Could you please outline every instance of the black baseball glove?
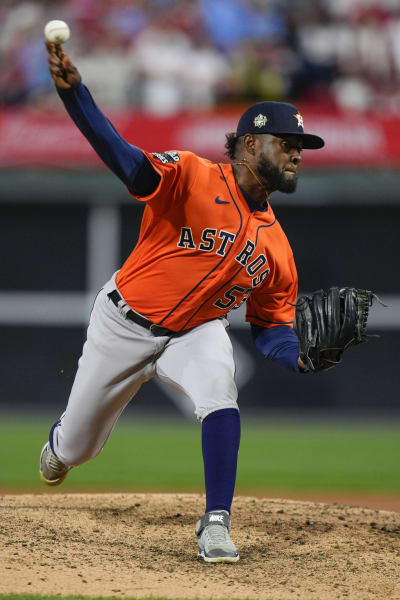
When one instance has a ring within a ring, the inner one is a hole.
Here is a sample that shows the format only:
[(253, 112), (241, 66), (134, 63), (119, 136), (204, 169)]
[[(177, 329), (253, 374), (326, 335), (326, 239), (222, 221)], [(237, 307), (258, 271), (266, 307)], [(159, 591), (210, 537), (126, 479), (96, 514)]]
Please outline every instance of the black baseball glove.
[(295, 327), (299, 342), (299, 354), (308, 371), (314, 372), (328, 370), (341, 362), (343, 352), (350, 347), (366, 341), (366, 329), (369, 311), (374, 299), (377, 299), (376, 295), (369, 291), (346, 287), (342, 288), (332, 287), (327, 292), (320, 290), (315, 292), (310, 296), (300, 296), (296, 304)]

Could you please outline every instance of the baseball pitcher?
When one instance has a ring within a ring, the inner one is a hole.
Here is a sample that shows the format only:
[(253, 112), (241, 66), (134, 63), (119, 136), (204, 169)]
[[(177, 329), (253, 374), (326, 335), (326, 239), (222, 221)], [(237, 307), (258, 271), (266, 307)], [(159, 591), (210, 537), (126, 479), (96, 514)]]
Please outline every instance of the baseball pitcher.
[(75, 67), (60, 45), (48, 43), (50, 71), (58, 93), (69, 115), (103, 161), (123, 182), (131, 195), (145, 204), (139, 240), (124, 264), (105, 284), (96, 298), (77, 372), (65, 412), (52, 428), (40, 458), (40, 475), (47, 485), (60, 485), (72, 467), (94, 458), (104, 446), (119, 416), (144, 382), (156, 376), (185, 394), (202, 426), (202, 449), (205, 475), (206, 501), (205, 512), (195, 527), (200, 557), (209, 562), (237, 562), (240, 554), (230, 538), (232, 501), (234, 492), (240, 435), (240, 422), (232, 347), (227, 330), (229, 311), (246, 302), (246, 314), (257, 349), (289, 370), (300, 373), (314, 370), (309, 350), (315, 340), (301, 346), (294, 330), (297, 294), (297, 275), (291, 247), (269, 203), (270, 194), (276, 190), (287, 193), (294, 193), (303, 149), (320, 149), (325, 144), (321, 138), (304, 132), (302, 115), (290, 103), (260, 102), (247, 109), (239, 120), (236, 132), (227, 135), (226, 149), (232, 164), (213, 163), (188, 151), (148, 152), (125, 141), (98, 108)]

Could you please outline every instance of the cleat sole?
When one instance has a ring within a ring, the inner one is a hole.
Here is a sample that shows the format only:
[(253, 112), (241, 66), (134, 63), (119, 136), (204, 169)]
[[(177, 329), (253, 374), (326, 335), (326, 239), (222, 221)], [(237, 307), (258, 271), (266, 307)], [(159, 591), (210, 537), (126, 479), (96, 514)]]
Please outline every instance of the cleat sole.
[(205, 556), (203, 552), (199, 552), (197, 556), (202, 559), (205, 561), (203, 562), (212, 563), (233, 563), (238, 562), (240, 557), (239, 555), (235, 557), (226, 557), (228, 556), (220, 557), (212, 557), (212, 558)]
[(64, 481), (68, 474), (68, 472), (63, 475), (62, 477), (52, 480), (48, 480), (41, 471), (39, 471), (41, 479), (46, 485), (54, 487), (59, 485)]

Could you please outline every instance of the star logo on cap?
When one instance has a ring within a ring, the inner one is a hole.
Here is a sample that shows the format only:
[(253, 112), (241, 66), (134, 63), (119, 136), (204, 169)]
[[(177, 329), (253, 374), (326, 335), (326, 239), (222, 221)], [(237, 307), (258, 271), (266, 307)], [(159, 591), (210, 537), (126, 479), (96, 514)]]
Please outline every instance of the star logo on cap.
[(298, 127), (300, 127), (304, 128), (304, 125), (303, 118), (300, 113), (296, 113), (298, 114), (293, 115), (297, 120)]
[(254, 118), (254, 126), (258, 128), (265, 126), (268, 121), (268, 118), (260, 113), (259, 115)]

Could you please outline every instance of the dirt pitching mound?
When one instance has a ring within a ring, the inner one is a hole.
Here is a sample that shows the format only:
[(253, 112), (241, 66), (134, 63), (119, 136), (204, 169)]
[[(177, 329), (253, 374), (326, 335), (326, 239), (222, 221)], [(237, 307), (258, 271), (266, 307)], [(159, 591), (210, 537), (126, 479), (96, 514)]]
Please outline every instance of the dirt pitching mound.
[(199, 598), (348, 599), (400, 599), (400, 513), (319, 503), (237, 497), (234, 502), (232, 538), (240, 550), (241, 558), (237, 564), (208, 564), (198, 561), (194, 525), (204, 506), (204, 496), (180, 494), (48, 494), (44, 495), (5, 495), (0, 497), (0, 593), (84, 594), (89, 596)]

